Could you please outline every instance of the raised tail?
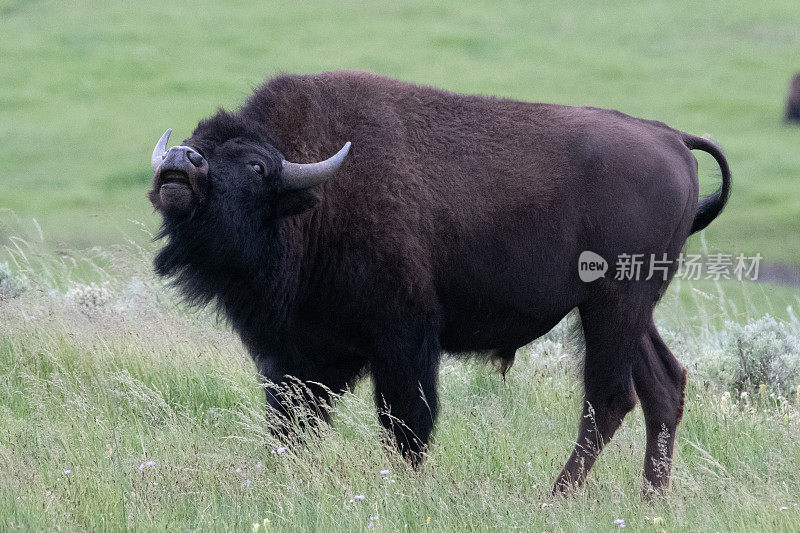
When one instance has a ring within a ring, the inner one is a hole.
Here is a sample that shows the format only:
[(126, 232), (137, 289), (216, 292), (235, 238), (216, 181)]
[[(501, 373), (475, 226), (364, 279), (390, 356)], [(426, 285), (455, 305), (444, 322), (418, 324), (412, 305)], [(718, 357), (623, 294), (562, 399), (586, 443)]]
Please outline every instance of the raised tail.
[(729, 198), (731, 187), (731, 179), (729, 166), (720, 148), (709, 140), (683, 132), (683, 141), (690, 150), (698, 149), (710, 154), (717, 162), (720, 167), (722, 176), (722, 183), (719, 189), (712, 193), (700, 198), (696, 214), (691, 229), (692, 234), (700, 231), (707, 227), (723, 210)]

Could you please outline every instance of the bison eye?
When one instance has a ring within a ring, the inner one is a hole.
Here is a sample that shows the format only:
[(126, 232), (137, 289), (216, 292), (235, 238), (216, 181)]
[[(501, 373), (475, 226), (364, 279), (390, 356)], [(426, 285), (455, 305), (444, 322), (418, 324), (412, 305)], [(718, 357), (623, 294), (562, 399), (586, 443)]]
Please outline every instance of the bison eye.
[(264, 174), (264, 167), (261, 163), (257, 162), (251, 162), (250, 165), (254, 172), (258, 174), (263, 176)]

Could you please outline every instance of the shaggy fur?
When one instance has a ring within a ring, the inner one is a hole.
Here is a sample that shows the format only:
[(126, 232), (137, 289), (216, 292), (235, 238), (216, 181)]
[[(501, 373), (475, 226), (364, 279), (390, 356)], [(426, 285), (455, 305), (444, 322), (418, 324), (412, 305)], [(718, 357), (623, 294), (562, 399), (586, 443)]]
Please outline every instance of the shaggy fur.
[[(174, 211), (158, 196), (166, 170), (157, 171), (150, 199), (164, 217), (162, 234), (168, 241), (154, 261), (157, 273), (173, 278), (189, 302), (200, 305), (215, 301), (249, 349), (262, 375), (279, 385), (292, 378), (309, 384), (309, 405), (329, 402), (325, 388), (340, 392), (367, 368), (373, 377), (380, 420), (402, 451), (415, 461), (428, 443), (437, 413), (437, 373), (442, 350), (455, 353), (491, 352), (504, 371), (513, 360), (515, 350), (547, 332), (575, 307), (579, 310), (586, 343), (584, 407), (577, 444), (555, 487), (564, 491), (582, 482), (599, 452), (640, 398), (649, 428), (646, 464), (646, 480), (658, 489), (667, 485), (672, 446), (682, 407), (685, 371), (662, 342), (652, 322), (652, 309), (669, 281), (615, 281), (613, 268), (617, 255), (636, 253), (676, 259), (690, 233), (703, 228), (722, 210), (729, 192), (729, 171), (720, 150), (708, 141), (653, 122), (602, 109), (541, 104), (452, 93), (357, 72), (332, 72), (315, 75), (284, 75), (268, 81), (235, 114), (222, 111), (201, 123), (185, 144), (204, 156), (208, 171), (199, 172), (184, 161), (169, 161), (169, 171), (186, 173), (193, 193), (192, 203)], [(348, 140), (353, 148), (336, 176), (314, 189), (290, 191), (283, 188), (280, 161), (316, 162), (336, 152)], [(723, 168), (723, 187), (699, 202), (697, 164), (689, 149), (711, 152)], [(583, 284), (578, 277), (578, 255), (589, 249), (608, 259), (613, 269), (598, 281)], [(280, 399), (269, 389), (268, 404), (287, 417), (300, 406)], [(667, 445), (658, 447), (657, 438), (666, 430)], [(265, 168), (263, 176), (254, 171), (254, 160)]]

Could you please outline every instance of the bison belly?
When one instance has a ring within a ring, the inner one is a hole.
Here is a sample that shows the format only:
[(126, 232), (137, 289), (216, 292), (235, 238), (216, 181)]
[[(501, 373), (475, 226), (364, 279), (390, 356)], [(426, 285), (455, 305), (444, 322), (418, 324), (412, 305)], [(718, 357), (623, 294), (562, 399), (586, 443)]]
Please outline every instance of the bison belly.
[(476, 300), (471, 304), (465, 301), (456, 307), (446, 310), (445, 324), (440, 337), (441, 348), (450, 353), (482, 352), (510, 347), (519, 347), (527, 344), (545, 334), (557, 324), (571, 309), (562, 309), (557, 313), (537, 316), (518, 312), (507, 307), (486, 305)]
[(468, 246), (473, 251), (471, 255), (462, 249), (457, 249), (440, 272), (439, 297), (444, 316), (444, 325), (440, 340), (444, 350), (452, 353), (482, 351), (522, 346), (545, 334), (580, 303), (584, 290), (578, 277), (576, 252), (573, 246), (555, 246), (553, 239), (563, 239), (528, 226), (524, 236), (505, 233), (505, 238), (497, 238), (480, 246)]

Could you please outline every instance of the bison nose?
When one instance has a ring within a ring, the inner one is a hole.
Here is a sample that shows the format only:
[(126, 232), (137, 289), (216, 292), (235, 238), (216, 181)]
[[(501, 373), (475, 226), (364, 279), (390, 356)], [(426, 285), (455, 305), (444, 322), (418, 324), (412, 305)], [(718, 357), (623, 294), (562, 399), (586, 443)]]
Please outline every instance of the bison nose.
[(204, 159), (202, 155), (195, 151), (190, 149), (187, 153), (187, 157), (192, 164), (196, 167), (200, 168), (203, 164)]
[(167, 153), (163, 162), (162, 168), (168, 169), (181, 170), (185, 169), (190, 163), (192, 167), (198, 168), (202, 167), (205, 161), (202, 155), (190, 147), (186, 146), (173, 146)]

